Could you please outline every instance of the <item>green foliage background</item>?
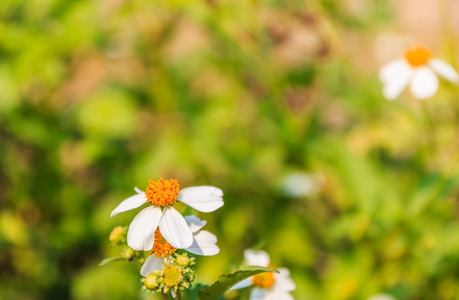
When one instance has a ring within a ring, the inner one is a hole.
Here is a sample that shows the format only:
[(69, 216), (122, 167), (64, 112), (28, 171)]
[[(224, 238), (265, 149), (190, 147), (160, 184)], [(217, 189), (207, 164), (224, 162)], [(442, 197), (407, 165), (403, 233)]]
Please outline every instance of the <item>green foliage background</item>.
[[(101, 259), (118, 254), (122, 250), (109, 246), (108, 236), (113, 226), (129, 224), (138, 209), (110, 219), (110, 212), (119, 202), (134, 193), (133, 187), (145, 188), (149, 179), (178, 178), (181, 187), (210, 184), (224, 189), (225, 206), (213, 213), (199, 215), (208, 222), (207, 229), (217, 235), (220, 255), (196, 259), (200, 282), (208, 284), (242, 264), (244, 248), (254, 247), (268, 251), (274, 265), (288, 267), (297, 286), (293, 294), (296, 299), (364, 299), (376, 293), (388, 293), (399, 299), (459, 299), (459, 233), (457, 160), (458, 88), (443, 82), (437, 97), (421, 103), (405, 95), (393, 103), (383, 99), (370, 49), (356, 49), (392, 23), (393, 11), (388, 1), (367, 1), (365, 13), (355, 16), (342, 7), (345, 1), (230, 1), (2, 0), (0, 11), (0, 299), (148, 299), (140, 290), (139, 264), (118, 262), (98, 268)], [(310, 177), (302, 185), (310, 186), (308, 195), (292, 196), (285, 192), (285, 177), (300, 172)], [(446, 41), (439, 53), (454, 59), (455, 53)], [(229, 292), (227, 299), (237, 299), (237, 292)], [(355, 65), (356, 56), (367, 62)]]

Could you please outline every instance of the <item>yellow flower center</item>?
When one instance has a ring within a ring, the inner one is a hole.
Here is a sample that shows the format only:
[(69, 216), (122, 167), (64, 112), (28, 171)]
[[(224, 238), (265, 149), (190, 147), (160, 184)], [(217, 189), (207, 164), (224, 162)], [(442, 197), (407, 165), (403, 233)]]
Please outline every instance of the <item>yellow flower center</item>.
[[(264, 272), (266, 273), (261, 273), (253, 276), (252, 281), (253, 285), (267, 289), (269, 289), (273, 286), (275, 282), (274, 273), (272, 272)], [(269, 268), (274, 269), (273, 267), (269, 266)]]
[(428, 62), (432, 56), (431, 51), (426, 48), (422, 46), (418, 46), (408, 49), (405, 53), (405, 58), (412, 67), (417, 67), (427, 65)]
[(178, 250), (177, 249), (170, 245), (164, 238), (161, 234), (158, 228), (155, 233), (155, 237), (154, 244), (152, 250), (149, 255), (154, 254), (158, 257), (164, 257), (168, 254), (172, 254), (176, 252)]
[(155, 205), (163, 207), (167, 205), (172, 205), (176, 202), (176, 198), (179, 192), (179, 186), (178, 181), (173, 179), (167, 180), (161, 178), (157, 181), (149, 180), (149, 184), (146, 190), (147, 201)]
[(176, 287), (182, 282), (183, 278), (181, 271), (179, 267), (171, 266), (166, 266), (163, 270), (162, 277), (162, 281), (166, 286), (171, 287)]

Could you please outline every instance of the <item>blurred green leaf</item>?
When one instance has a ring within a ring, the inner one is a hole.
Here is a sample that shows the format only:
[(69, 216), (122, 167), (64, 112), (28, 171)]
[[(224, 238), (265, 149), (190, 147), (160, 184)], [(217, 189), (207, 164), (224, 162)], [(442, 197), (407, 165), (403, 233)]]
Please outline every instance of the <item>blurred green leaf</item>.
[(193, 284), (191, 289), (186, 290), (186, 294), (187, 300), (196, 300), (198, 299), (198, 295), (200, 291), (207, 288), (209, 286), (199, 283), (197, 284)]
[(103, 266), (111, 262), (116, 261), (123, 260), (127, 260), (123, 257), (119, 256), (117, 257), (112, 257), (103, 259), (99, 264), (99, 266)]

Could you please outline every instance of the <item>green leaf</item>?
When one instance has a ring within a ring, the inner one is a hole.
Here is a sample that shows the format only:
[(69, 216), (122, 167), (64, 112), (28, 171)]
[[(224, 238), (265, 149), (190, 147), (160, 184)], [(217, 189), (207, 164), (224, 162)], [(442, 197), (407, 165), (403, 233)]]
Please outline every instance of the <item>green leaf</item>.
[(186, 298), (184, 299), (190, 300), (194, 300), (198, 299), (198, 295), (199, 291), (204, 289), (209, 287), (208, 286), (200, 283), (197, 284), (193, 284), (191, 288), (192, 289), (185, 290), (186, 294)]
[(99, 266), (102, 266), (114, 261), (122, 260), (126, 260), (124, 259), (126, 258), (119, 256), (115, 257), (112, 257), (106, 258), (100, 262)]
[(249, 266), (235, 272), (229, 274), (221, 275), (217, 281), (209, 287), (203, 290), (199, 291), (199, 300), (215, 300), (221, 295), (228, 290), (237, 283), (245, 279), (260, 273), (267, 272), (273, 272), (280, 273), (276, 270), (273, 270), (266, 267)]

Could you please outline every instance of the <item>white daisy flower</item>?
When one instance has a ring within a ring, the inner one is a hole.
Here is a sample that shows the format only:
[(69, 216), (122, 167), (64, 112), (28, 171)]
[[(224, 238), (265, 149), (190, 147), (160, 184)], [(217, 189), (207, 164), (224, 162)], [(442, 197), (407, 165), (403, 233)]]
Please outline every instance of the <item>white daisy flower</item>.
[(389, 100), (393, 100), (398, 97), (403, 90), (409, 85), (410, 92), (416, 99), (426, 99), (433, 96), (437, 92), (439, 85), (439, 81), (435, 73), (454, 83), (458, 83), (459, 79), (459, 75), (450, 64), (438, 58), (432, 58), (431, 52), (423, 46), (417, 46), (406, 51), (404, 57), (395, 60), (383, 65), (379, 72), (379, 76), (383, 84), (383, 94)]
[(324, 179), (321, 174), (315, 174), (303, 172), (293, 172), (283, 177), (281, 183), (281, 190), (286, 196), (295, 197), (312, 196), (318, 193), (322, 186)]
[(221, 189), (210, 186), (204, 186), (190, 187), (179, 191), (179, 186), (177, 180), (165, 180), (161, 179), (157, 181), (149, 180), (149, 185), (144, 192), (135, 188), (138, 194), (130, 197), (121, 202), (111, 213), (111, 218), (119, 213), (134, 209), (148, 202), (152, 204), (138, 213), (129, 226), (127, 237), (127, 242), (130, 247), (135, 250), (139, 250), (148, 251), (152, 249), (155, 239), (155, 232), (158, 227), (167, 242), (175, 248), (184, 249), (192, 246), (194, 240), (192, 231), (183, 216), (175, 209), (172, 206), (177, 200), (197, 210), (203, 212), (210, 212), (220, 208), (223, 204), (223, 193)]
[[(254, 287), (251, 292), (250, 300), (294, 300), (293, 296), (289, 293), (295, 289), (296, 285), (290, 277), (290, 273), (288, 269), (284, 268), (278, 268), (279, 274), (271, 272), (267, 272), (258, 274), (242, 281), (233, 286), (231, 289), (239, 289), (248, 287), (254, 284)], [(264, 251), (258, 251), (246, 250), (244, 253), (246, 264), (254, 266), (270, 267), (270, 256)]]
[[(206, 222), (201, 220), (195, 216), (186, 216), (184, 218), (193, 235), (193, 244), (190, 246), (183, 249), (193, 254), (205, 256), (210, 256), (218, 254), (220, 249), (216, 244), (217, 240), (215, 235), (207, 231), (200, 229), (205, 226)], [(150, 273), (156, 270), (164, 269), (164, 258), (168, 258), (178, 250), (178, 249), (169, 244), (162, 236), (160, 230), (156, 230), (154, 244), (151, 250), (150, 256), (146, 260), (143, 265), (140, 272), (142, 276), (146, 277)]]

